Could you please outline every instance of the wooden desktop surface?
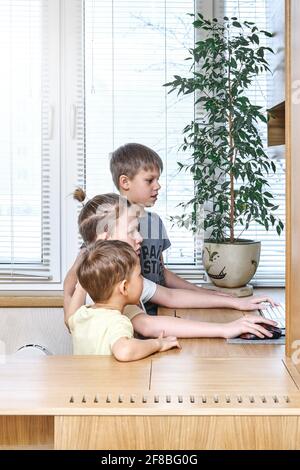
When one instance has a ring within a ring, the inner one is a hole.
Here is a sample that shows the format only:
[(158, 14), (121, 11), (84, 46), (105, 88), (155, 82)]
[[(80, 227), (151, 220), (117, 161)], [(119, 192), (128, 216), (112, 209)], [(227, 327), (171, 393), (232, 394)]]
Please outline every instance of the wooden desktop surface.
[(17, 390), (21, 390), (27, 392), (35, 391), (72, 394), (84, 390), (98, 390), (100, 393), (110, 391), (113, 393), (119, 393), (123, 390), (143, 391), (149, 389), (149, 378), (151, 371), (151, 360), (147, 359), (130, 363), (122, 363), (118, 362), (111, 356), (44, 356), (33, 358), (21, 358), (10, 356), (6, 364), (0, 365), (0, 391), (13, 392)]

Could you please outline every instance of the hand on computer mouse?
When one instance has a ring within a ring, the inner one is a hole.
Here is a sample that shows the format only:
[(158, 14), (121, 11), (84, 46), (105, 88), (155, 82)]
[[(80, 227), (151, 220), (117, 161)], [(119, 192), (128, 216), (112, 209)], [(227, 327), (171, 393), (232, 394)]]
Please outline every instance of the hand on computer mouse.
[(261, 327), (262, 326), (271, 333), (272, 333), (272, 337), (271, 338), (267, 337), (262, 338), (252, 333), (244, 333), (239, 336), (239, 338), (243, 339), (252, 340), (273, 339), (277, 339), (281, 337), (282, 333), (282, 332), (281, 328), (263, 323), (261, 323)]
[(273, 327), (277, 326), (277, 322), (262, 317), (258, 315), (247, 314), (242, 317), (232, 322), (227, 323), (223, 325), (223, 337), (228, 339), (237, 337), (244, 333), (251, 333), (260, 338), (265, 340), (265, 337), (272, 338), (273, 336), (271, 332), (266, 329), (266, 325), (269, 325)]

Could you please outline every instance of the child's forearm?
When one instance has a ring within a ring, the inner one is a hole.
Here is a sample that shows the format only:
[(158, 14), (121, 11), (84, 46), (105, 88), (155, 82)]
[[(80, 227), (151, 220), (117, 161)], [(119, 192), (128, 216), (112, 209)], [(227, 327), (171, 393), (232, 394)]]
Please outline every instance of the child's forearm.
[(197, 286), (179, 276), (171, 271), (165, 267), (164, 270), (164, 275), (166, 287), (168, 287), (172, 289), (186, 289), (196, 291), (194, 292), (206, 293), (210, 295), (219, 295), (224, 296), (233, 297), (232, 295), (221, 292), (203, 287)]
[(211, 289), (206, 289), (208, 288), (198, 286), (190, 282), (185, 280), (176, 274), (165, 267), (164, 268), (164, 272), (165, 284), (167, 288), (180, 289), (184, 289), (191, 290), (197, 292), (207, 293), (210, 295), (231, 296), (230, 295), (222, 292), (218, 292)]
[(158, 285), (156, 291), (150, 302), (158, 303), (157, 304), (171, 308), (237, 308), (237, 299), (230, 296), (216, 295), (208, 290), (197, 289), (197, 291), (184, 289), (169, 289)]
[[(173, 317), (164, 316), (160, 317), (149, 316), (145, 314), (140, 314), (135, 316), (132, 321), (135, 330), (145, 336), (156, 336), (159, 332), (163, 330), (165, 335), (171, 338), (178, 337), (184, 338), (207, 337), (212, 337), (231, 338), (236, 337), (243, 333), (252, 333), (262, 338), (265, 336), (271, 337), (272, 333), (265, 329), (261, 322), (261, 317), (257, 315), (246, 314), (233, 321), (225, 323), (211, 323), (194, 321)], [(277, 323), (264, 317), (264, 323), (275, 326)]]
[[(64, 293), (64, 306), (65, 322), (67, 325), (67, 317), (68, 317), (75, 312), (70, 313), (70, 306), (76, 287), (78, 281), (76, 272), (78, 265), (80, 261), (83, 250), (79, 252), (79, 253), (75, 261), (67, 273), (65, 277), (63, 285)], [(80, 307), (86, 301), (84, 300), (82, 304), (78, 306)]]
[(86, 291), (79, 285), (81, 284), (77, 284), (74, 294), (70, 298), (67, 304), (64, 306), (65, 320), (66, 325), (68, 326), (68, 320), (81, 306), (85, 304), (86, 296)]
[(123, 338), (114, 345), (112, 349), (113, 354), (118, 361), (126, 362), (138, 360), (146, 357), (154, 353), (159, 351), (161, 347), (161, 341), (159, 338), (143, 340), (135, 339), (136, 338), (127, 339)]
[(71, 300), (75, 291), (77, 282), (76, 267), (75, 263), (74, 263), (67, 273), (65, 279), (64, 278), (63, 289), (64, 289), (63, 294), (64, 312), (66, 317), (67, 312), (68, 312)]
[(164, 268), (164, 275), (165, 283), (166, 287), (171, 288), (184, 289), (193, 290), (197, 291), (199, 288), (191, 283), (185, 280), (165, 267)]
[(166, 336), (175, 336), (179, 338), (215, 337), (224, 337), (224, 323), (210, 323), (191, 320), (168, 316), (152, 316), (141, 314), (136, 316), (131, 320), (135, 331), (146, 337), (157, 337), (162, 330)]

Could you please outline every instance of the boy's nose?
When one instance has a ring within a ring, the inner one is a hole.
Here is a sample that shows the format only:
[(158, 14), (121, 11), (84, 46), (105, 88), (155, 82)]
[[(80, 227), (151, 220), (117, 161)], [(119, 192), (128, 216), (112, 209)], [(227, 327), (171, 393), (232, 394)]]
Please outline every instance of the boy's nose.
[(139, 232), (136, 238), (136, 242), (139, 244), (142, 244), (143, 238)]
[(161, 186), (157, 180), (155, 187), (156, 190), (158, 190), (162, 187)]

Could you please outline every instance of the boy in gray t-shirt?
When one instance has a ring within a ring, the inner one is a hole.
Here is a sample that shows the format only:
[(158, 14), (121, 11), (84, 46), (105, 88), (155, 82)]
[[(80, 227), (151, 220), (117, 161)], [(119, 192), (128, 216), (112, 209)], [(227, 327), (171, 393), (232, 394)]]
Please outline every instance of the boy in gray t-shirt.
[[(153, 207), (157, 199), (160, 188), (159, 179), (163, 168), (163, 164), (161, 159), (157, 153), (151, 149), (143, 145), (135, 143), (130, 143), (120, 147), (112, 153), (110, 163), (110, 169), (114, 183), (122, 195), (124, 196), (132, 203), (138, 204), (144, 208)], [(166, 233), (165, 227), (157, 214), (145, 212), (140, 218), (140, 230), (141, 234), (144, 238), (141, 249), (141, 263), (143, 276), (163, 286), (174, 289), (186, 289), (199, 292), (204, 290), (188, 282), (178, 276), (164, 266), (162, 253), (170, 246), (170, 242)], [(148, 314), (157, 314), (157, 309), (147, 303), (145, 306)]]

